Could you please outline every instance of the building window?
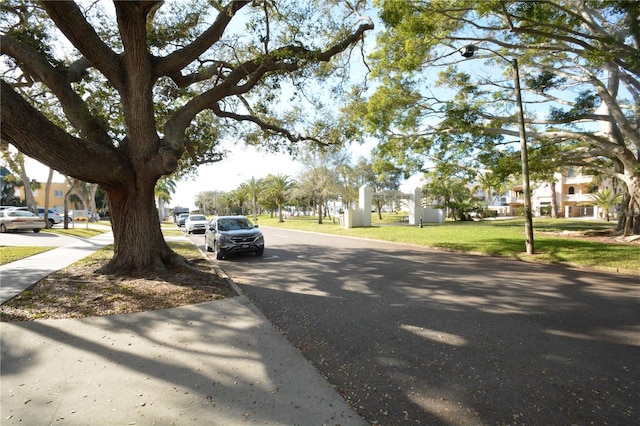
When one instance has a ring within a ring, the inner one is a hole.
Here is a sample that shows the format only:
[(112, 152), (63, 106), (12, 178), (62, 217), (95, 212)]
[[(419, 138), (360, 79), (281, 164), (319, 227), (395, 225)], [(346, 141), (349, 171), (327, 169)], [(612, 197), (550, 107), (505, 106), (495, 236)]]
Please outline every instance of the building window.
[(54, 197), (60, 197), (60, 198), (64, 196), (64, 194), (62, 190), (55, 190), (54, 193)]
[(568, 194), (570, 195), (574, 195), (575, 193), (575, 188), (572, 186), (568, 188)]

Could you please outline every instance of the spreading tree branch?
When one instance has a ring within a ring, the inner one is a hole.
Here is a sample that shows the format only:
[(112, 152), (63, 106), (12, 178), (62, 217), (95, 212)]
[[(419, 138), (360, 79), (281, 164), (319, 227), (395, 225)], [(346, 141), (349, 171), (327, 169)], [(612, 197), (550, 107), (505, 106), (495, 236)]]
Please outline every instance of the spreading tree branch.
[(43, 1), (42, 5), (50, 17), (67, 38), (94, 67), (101, 71), (110, 82), (117, 88), (122, 89), (124, 82), (124, 76), (122, 75), (119, 56), (101, 40), (92, 25), (89, 24), (79, 8), (74, 2), (68, 1)]
[[(0, 52), (12, 57), (26, 68), (32, 76), (46, 85), (58, 99), (69, 121), (80, 133), (82, 137), (106, 147), (111, 146), (111, 141), (108, 135), (106, 124), (93, 116), (82, 99), (72, 88), (67, 74), (54, 67), (41, 55), (29, 46), (19, 42), (10, 37), (2, 35), (0, 39)], [(4, 104), (2, 109), (4, 113)]]
[[(84, 141), (69, 134), (52, 123), (41, 113), (28, 103), (5, 82), (1, 80), (2, 113), (0, 117), (0, 128), (2, 139), (12, 144), (21, 152), (63, 173), (89, 182), (93, 181), (96, 175), (101, 175), (105, 177), (111, 176), (117, 180), (111, 183), (121, 183), (133, 178), (130, 169), (126, 168), (114, 149), (97, 144), (89, 144)], [(91, 170), (87, 169), (69, 161), (68, 151), (78, 152), (78, 158), (100, 158), (105, 160), (94, 164)]]

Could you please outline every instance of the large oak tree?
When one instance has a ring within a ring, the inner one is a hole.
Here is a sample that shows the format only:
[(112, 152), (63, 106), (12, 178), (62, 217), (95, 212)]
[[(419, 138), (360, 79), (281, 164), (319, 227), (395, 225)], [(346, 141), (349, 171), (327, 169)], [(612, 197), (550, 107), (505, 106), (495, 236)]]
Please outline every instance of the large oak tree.
[(450, 170), (453, 164), (474, 170), (488, 168), (498, 172), (518, 165), (519, 155), (509, 148), (518, 138), (513, 59), (517, 59), (521, 78), (532, 169), (543, 174), (563, 166), (580, 166), (618, 179), (626, 189), (621, 227), (627, 233), (640, 231), (640, 2), (584, 0), (518, 1), (481, 0), (411, 1), (378, 0), (380, 15), (387, 28), (378, 38), (373, 69), (382, 82), (365, 104), (361, 102), (349, 110), (349, 115), (364, 118), (368, 131), (382, 139), (377, 154), (415, 170), (427, 165)]
[(220, 159), (222, 141), (239, 140), (272, 147), (304, 140), (323, 142), (322, 136), (305, 133), (304, 121), (314, 114), (287, 107), (297, 100), (315, 100), (307, 92), (315, 87), (310, 81), (325, 80), (337, 74), (344, 76), (350, 51), (374, 26), (358, 13), (362, 2), (318, 1), (311, 2), (255, 0), (193, 2), (115, 1), (110, 12), (105, 2), (44, 2), (8, 1), (1, 4), (2, 20), (1, 52), (5, 62), (2, 82), (1, 137), (21, 152), (73, 178), (99, 184), (108, 195), (114, 238), (114, 257), (101, 273), (133, 274), (163, 269), (170, 264), (182, 264), (183, 260), (169, 249), (163, 238), (154, 201), (154, 188), (159, 178), (178, 169)]

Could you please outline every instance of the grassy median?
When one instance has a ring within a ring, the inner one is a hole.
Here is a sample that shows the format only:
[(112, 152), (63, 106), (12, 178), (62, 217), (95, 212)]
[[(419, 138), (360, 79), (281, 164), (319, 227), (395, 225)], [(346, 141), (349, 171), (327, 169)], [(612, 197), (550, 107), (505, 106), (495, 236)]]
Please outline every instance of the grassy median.
[(410, 226), (401, 222), (402, 215), (384, 215), (380, 221), (375, 214), (371, 227), (346, 229), (335, 220), (324, 219), (322, 224), (318, 224), (317, 218), (303, 217), (286, 219), (284, 223), (278, 223), (277, 218), (264, 215), (260, 216), (257, 222), (261, 225), (355, 237), (414, 244), (442, 249), (521, 259), (531, 261), (590, 267), (602, 270), (640, 273), (640, 246), (638, 242), (622, 240), (614, 236), (615, 223), (596, 220), (585, 220), (534, 218), (534, 236), (535, 254), (531, 256), (526, 254), (524, 236), (524, 219), (520, 218), (466, 222), (424, 223), (422, 229), (418, 226)]

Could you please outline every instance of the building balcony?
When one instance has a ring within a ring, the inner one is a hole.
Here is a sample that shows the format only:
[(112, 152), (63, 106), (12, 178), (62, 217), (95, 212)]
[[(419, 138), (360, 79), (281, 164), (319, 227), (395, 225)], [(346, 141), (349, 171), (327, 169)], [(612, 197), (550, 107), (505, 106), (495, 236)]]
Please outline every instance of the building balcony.
[(593, 176), (583, 175), (577, 175), (579, 176), (567, 177), (563, 178), (562, 183), (564, 185), (568, 185), (587, 184), (591, 183), (593, 180)]
[(593, 203), (593, 197), (589, 194), (571, 194), (567, 195), (563, 195), (563, 202), (568, 203), (566, 202), (579, 204), (584, 203)]

